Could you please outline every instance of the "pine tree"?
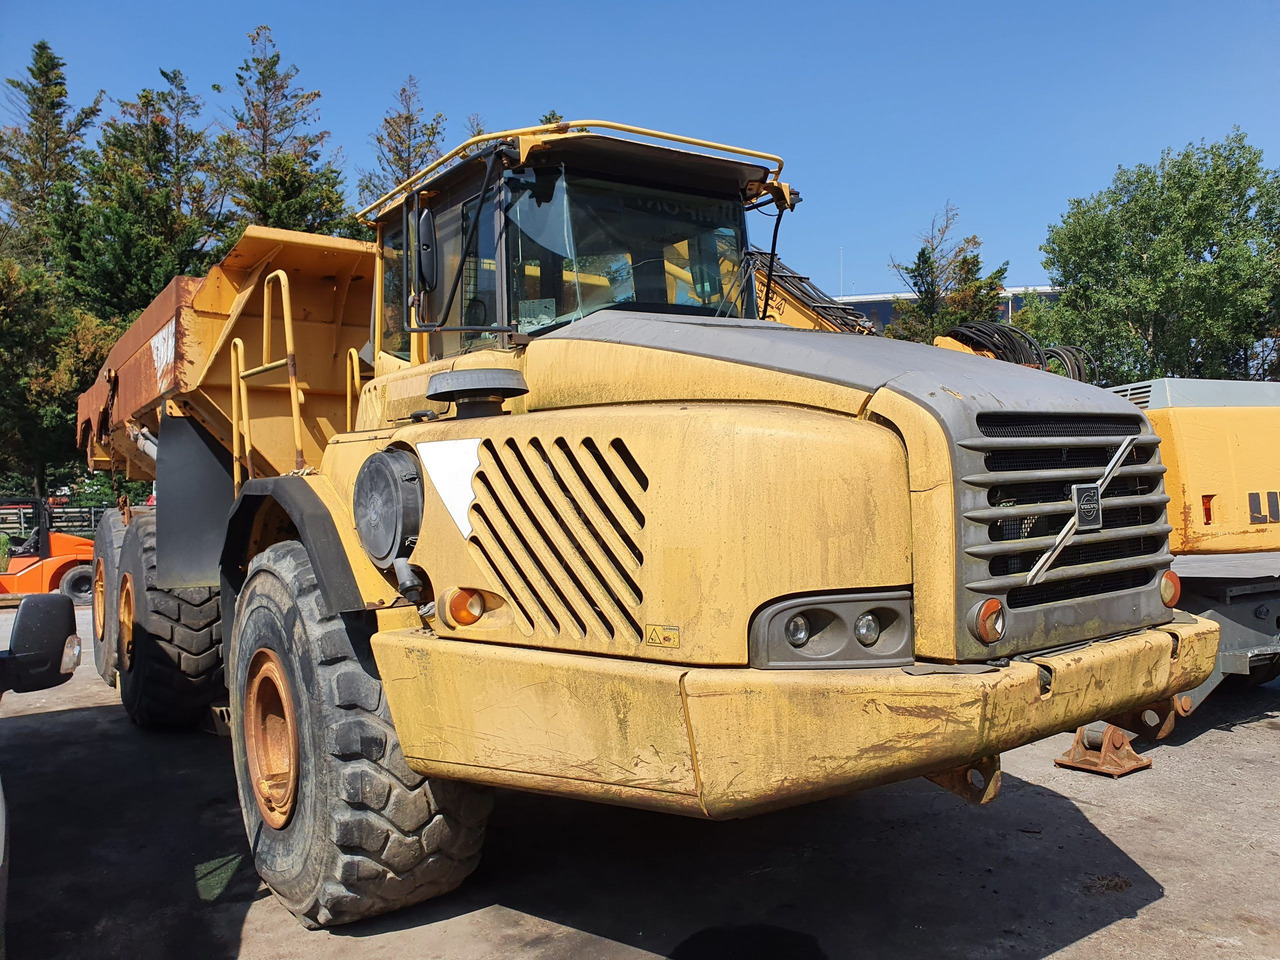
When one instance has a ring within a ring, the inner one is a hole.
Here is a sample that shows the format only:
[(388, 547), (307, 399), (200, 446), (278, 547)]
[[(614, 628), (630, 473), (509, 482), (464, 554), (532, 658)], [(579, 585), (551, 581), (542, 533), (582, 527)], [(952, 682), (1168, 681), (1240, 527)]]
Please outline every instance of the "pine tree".
[(376, 169), (362, 172), (358, 185), (361, 205), (370, 203), (388, 192), (440, 157), (446, 119), (445, 114), (437, 112), (430, 120), (426, 120), (416, 78), (410, 75), (400, 89), (392, 108), (388, 110), (377, 131), (371, 138), (376, 150)]
[(342, 188), (342, 175), (333, 158), (322, 154), (329, 132), (318, 128), (320, 90), (307, 90), (295, 82), (299, 72), (295, 64), (284, 67), (269, 27), (264, 25), (247, 34), (252, 48), (235, 75), (242, 102), (230, 111), (236, 126), (218, 139), (218, 149), (229, 172), (232, 195), (242, 225), (250, 223), (310, 232), (351, 234), (361, 232), (347, 207)]
[(142, 90), (134, 101), (119, 101), (119, 113), (103, 124), (98, 150), (84, 152), (85, 200), (61, 186), (51, 216), (57, 263), (65, 278), (65, 291), (81, 307), (105, 318), (126, 318), (141, 310), (177, 274), (202, 274), (212, 260), (215, 245), (227, 228), (226, 189), (202, 114), (203, 101), (190, 93), (181, 70), (159, 71), (168, 87)]
[(42, 248), (48, 232), (49, 208), (59, 183), (77, 184), (80, 178), (75, 158), (100, 111), (103, 94), (100, 90), (90, 104), (76, 111), (70, 106), (63, 61), (43, 39), (34, 45), (26, 79), (7, 78), (10, 106), (21, 122), (0, 130), (0, 252), (9, 252), (27, 261), (47, 262), (47, 252)]

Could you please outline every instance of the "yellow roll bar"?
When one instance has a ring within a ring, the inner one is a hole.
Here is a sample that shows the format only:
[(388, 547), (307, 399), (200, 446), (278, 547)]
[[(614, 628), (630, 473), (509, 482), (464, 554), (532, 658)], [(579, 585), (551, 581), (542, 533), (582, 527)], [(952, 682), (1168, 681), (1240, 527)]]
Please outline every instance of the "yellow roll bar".
[(356, 217), (367, 222), (367, 217), (371, 212), (378, 211), (390, 201), (406, 193), (431, 174), (478, 145), (521, 136), (564, 134), (592, 129), (610, 130), (768, 161), (777, 165), (767, 174), (772, 181), (778, 182), (784, 163), (783, 158), (777, 155), (702, 139), (604, 120), (575, 120), (552, 124), (545, 124), (476, 135), (431, 163), (360, 211)]

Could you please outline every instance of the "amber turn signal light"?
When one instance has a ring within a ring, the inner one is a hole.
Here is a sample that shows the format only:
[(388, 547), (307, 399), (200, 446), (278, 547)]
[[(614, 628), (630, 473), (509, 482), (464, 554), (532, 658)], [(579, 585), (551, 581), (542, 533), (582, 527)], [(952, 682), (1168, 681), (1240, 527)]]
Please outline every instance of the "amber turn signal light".
[(985, 644), (993, 644), (1002, 638), (1005, 628), (1005, 610), (1000, 600), (996, 598), (990, 598), (982, 603), (977, 609), (973, 621), (978, 639)]
[(1178, 603), (1181, 593), (1181, 584), (1179, 576), (1170, 569), (1163, 573), (1160, 584), (1160, 594), (1162, 601), (1166, 607), (1173, 607)]
[(464, 588), (460, 588), (453, 593), (448, 604), (448, 610), (450, 617), (456, 624), (464, 626), (472, 624), (478, 621), (485, 611), (484, 599), (480, 592)]

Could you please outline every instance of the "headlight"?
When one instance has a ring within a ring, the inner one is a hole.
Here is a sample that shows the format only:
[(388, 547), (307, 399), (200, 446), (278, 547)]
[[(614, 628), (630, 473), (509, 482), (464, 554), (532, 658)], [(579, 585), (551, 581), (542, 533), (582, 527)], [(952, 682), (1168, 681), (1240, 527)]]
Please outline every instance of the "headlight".
[(911, 598), (910, 590), (892, 591), (854, 591), (785, 599), (768, 604), (757, 611), (751, 623), (749, 641), (749, 661), (752, 667), (772, 668), (905, 666), (914, 662)]
[(802, 647), (808, 642), (810, 634), (808, 620), (802, 615), (798, 614), (788, 619), (785, 630), (787, 640), (794, 647)]
[(423, 495), (418, 460), (411, 452), (400, 448), (391, 448), (374, 454), (365, 461), (357, 475), (353, 497), (353, 511), (356, 529), (362, 545), (373, 562), (381, 568), (390, 568), (397, 558), (408, 557), (418, 539), (423, 509)]
[(874, 613), (867, 613), (858, 617), (854, 625), (854, 636), (863, 646), (871, 646), (878, 641), (881, 631), (880, 622)]

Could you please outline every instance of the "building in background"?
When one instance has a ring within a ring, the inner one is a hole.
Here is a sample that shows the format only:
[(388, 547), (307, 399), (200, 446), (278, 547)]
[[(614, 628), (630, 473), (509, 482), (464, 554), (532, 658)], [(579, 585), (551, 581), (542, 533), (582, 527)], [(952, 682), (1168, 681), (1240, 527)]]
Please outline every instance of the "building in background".
[[(886, 293), (858, 294), (836, 297), (837, 301), (851, 306), (867, 316), (880, 333), (896, 319), (894, 300), (915, 300), (916, 296), (908, 291)], [(1032, 294), (1055, 302), (1060, 293), (1060, 288), (1048, 285), (1005, 287), (999, 320), (1008, 322), (1012, 314), (1022, 309), (1025, 300)]]

